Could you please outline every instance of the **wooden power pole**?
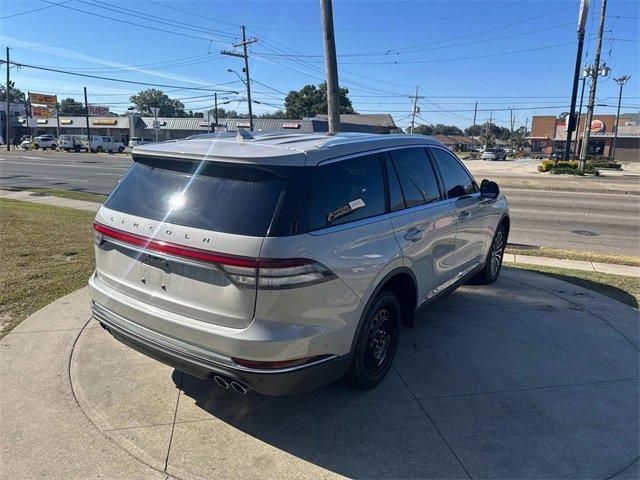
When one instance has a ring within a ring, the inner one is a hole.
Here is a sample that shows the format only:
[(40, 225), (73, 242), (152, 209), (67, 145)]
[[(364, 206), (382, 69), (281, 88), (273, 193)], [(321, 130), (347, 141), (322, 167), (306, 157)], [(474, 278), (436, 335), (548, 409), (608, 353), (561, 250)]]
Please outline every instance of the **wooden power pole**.
[(600, 59), (605, 20), (607, 0), (602, 0), (600, 16), (599, 29), (592, 76), (591, 80), (589, 100), (584, 127), (583, 140), (579, 159), (578, 174), (584, 174), (586, 165), (586, 158), (588, 150), (590, 135), (590, 129), (594, 111), (597, 84), (597, 80), (600, 70)]
[(11, 143), (10, 138), (10, 88), (11, 90), (10, 81), (10, 64), (9, 47), (6, 47), (6, 97), (5, 132), (6, 137), (5, 139), (7, 152), (8, 150), (9, 152)]
[(327, 84), (327, 94), (328, 120), (329, 132), (340, 132), (340, 118), (339, 87), (334, 30), (333, 23), (332, 0), (320, 0), (325, 57)]

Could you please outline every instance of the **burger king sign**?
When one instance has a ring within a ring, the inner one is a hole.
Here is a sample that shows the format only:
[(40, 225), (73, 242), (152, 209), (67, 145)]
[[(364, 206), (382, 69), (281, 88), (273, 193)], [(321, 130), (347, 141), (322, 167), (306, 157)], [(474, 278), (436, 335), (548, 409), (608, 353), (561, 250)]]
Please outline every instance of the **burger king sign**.
[(593, 120), (591, 123), (590, 128), (590, 132), (593, 134), (603, 133), (605, 129), (605, 127), (604, 123), (600, 120)]

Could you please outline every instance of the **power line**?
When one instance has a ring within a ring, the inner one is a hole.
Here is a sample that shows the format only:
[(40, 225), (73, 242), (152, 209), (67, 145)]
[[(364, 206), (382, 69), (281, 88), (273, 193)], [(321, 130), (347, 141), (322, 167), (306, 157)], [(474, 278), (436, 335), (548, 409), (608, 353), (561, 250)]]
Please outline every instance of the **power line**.
[(67, 9), (87, 14), (96, 17), (103, 18), (126, 24), (161, 32), (193, 39), (208, 41), (213, 39), (206, 37), (193, 35), (182, 32), (178, 32), (142, 24), (121, 19), (98, 13), (93, 11), (89, 11), (67, 5), (57, 4), (48, 0), (40, 0), (44, 2)]
[[(227, 93), (239, 93), (236, 91), (199, 87), (187, 87), (172, 85), (161, 84), (113, 78), (95, 75), (78, 73), (59, 69), (55, 69), (44, 67), (10, 61), (9, 64), (21, 67), (53, 72), (82, 77), (91, 78), (122, 83), (135, 84), (139, 85), (160, 87), (167, 88), (175, 88), (179, 90), (189, 90), (212, 91), (221, 91)], [(0, 63), (7, 63), (4, 61), (0, 60)]]
[(30, 10), (13, 14), (8, 15), (0, 17), (0, 20), (2, 20), (32, 13), (51, 8), (68, 3), (69, 3), (74, 0), (64, 0), (66, 1), (45, 6)]
[(170, 19), (120, 6), (116, 6), (103, 1), (95, 0), (76, 0), (77, 2), (119, 13), (124, 13), (127, 15), (135, 15), (139, 18), (147, 21), (151, 21), (171, 26), (176, 26), (183, 29), (207, 34), (211, 32), (215, 34), (234, 39), (238, 36), (229, 32), (201, 27), (178, 21), (174, 19)]

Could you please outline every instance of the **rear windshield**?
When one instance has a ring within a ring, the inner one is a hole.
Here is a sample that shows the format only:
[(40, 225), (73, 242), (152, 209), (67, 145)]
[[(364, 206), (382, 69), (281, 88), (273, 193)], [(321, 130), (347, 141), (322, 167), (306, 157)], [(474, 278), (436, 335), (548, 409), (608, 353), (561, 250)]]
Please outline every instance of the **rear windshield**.
[[(169, 223), (226, 233), (251, 236), (265, 236), (269, 234), (276, 210), (282, 210), (285, 188), (294, 170), (300, 170), (293, 167), (267, 167), (211, 162), (199, 162), (152, 159), (137, 159), (104, 204), (107, 208), (141, 217), (165, 221)], [(282, 228), (291, 228), (289, 219), (281, 219)], [(286, 213), (299, 219), (299, 213), (292, 213), (288, 208)], [(294, 232), (288, 231), (275, 234), (290, 234)]]

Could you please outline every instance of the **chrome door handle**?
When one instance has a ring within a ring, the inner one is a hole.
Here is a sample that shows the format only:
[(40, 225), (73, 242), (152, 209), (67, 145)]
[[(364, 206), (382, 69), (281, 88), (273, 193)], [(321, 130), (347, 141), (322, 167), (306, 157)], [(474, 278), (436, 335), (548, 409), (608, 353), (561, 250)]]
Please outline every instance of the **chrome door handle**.
[(406, 232), (404, 236), (405, 240), (409, 241), (414, 242), (421, 240), (423, 236), (424, 230), (424, 229), (414, 227), (410, 229)]
[(458, 215), (458, 219), (459, 223), (462, 223), (469, 220), (471, 216), (472, 215), (468, 212), (464, 211)]

